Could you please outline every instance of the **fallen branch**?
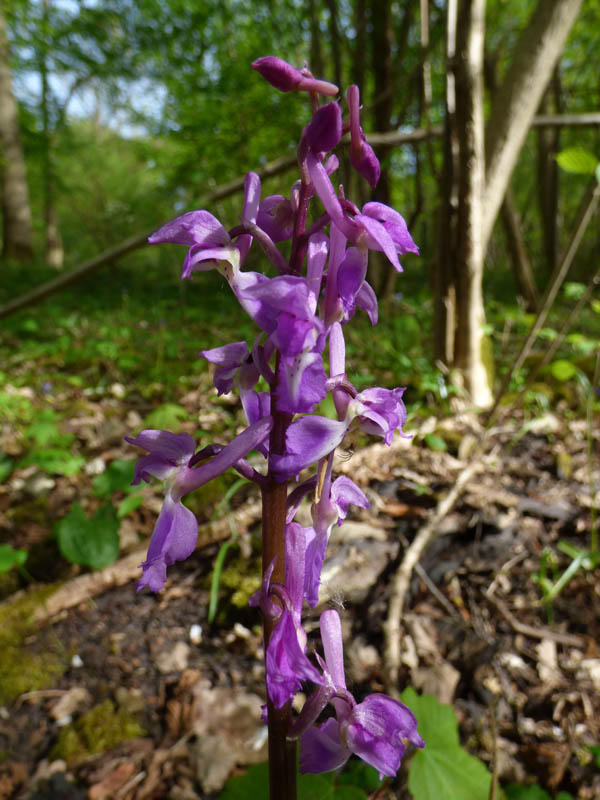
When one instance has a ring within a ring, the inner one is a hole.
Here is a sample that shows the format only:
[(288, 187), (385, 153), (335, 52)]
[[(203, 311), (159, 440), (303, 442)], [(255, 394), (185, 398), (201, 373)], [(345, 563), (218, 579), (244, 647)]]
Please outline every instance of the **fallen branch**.
[(479, 459), (473, 461), (461, 471), (449, 493), (440, 500), (430, 518), (418, 532), (415, 538), (406, 551), (400, 566), (393, 579), (387, 619), (384, 626), (384, 679), (387, 693), (398, 696), (397, 686), (400, 667), (401, 622), (405, 599), (413, 571), (420, 560), (426, 548), (438, 535), (438, 526), (453, 508), (461, 494), (464, 487), (477, 471), (483, 467), (483, 461)]

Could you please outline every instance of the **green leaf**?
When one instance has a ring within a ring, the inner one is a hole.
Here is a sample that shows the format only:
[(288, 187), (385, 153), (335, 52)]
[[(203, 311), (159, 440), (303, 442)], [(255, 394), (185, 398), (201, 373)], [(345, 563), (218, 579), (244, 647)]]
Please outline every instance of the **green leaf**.
[(189, 417), (187, 410), (179, 405), (170, 403), (166, 403), (159, 406), (144, 419), (144, 428), (150, 428), (166, 430), (178, 430), (180, 426), (180, 422)]
[(436, 451), (447, 451), (447, 445), (445, 441), (441, 438), (431, 433), (429, 433), (424, 436), (424, 440), (429, 449)]
[(0, 483), (4, 482), (11, 473), (13, 469), (14, 464), (14, 460), (4, 454), (0, 454)]
[(600, 746), (596, 745), (597, 746), (589, 746), (588, 748), (594, 757), (594, 761), (596, 766), (600, 768)]
[(14, 566), (23, 566), (27, 560), (28, 554), (26, 550), (20, 549), (15, 549), (11, 546), (7, 544), (0, 544), (0, 573), (8, 572)]
[(100, 507), (92, 519), (88, 518), (79, 504), (75, 503), (70, 511), (57, 525), (55, 529), (60, 551), (65, 558), (72, 563), (88, 566), (94, 569), (101, 569), (113, 563), (118, 557), (119, 553), (118, 518), (112, 506), (108, 504)]
[(434, 697), (426, 695), (418, 696), (411, 687), (403, 692), (402, 701), (411, 708), (417, 717), (419, 733), (426, 742), (425, 748), (417, 752), (411, 761), (409, 773), (409, 788), (416, 800), (488, 800), (491, 780), (491, 776), (484, 764), (461, 747), (459, 743), (458, 726), (453, 709), (449, 706), (443, 705)]
[(524, 786), (515, 784), (511, 784), (506, 787), (505, 792), (506, 800), (551, 800), (550, 796), (536, 784), (529, 786)]
[(352, 757), (348, 762), (342, 773), (337, 776), (336, 782), (337, 786), (345, 785), (358, 787), (370, 791), (375, 791), (381, 786), (381, 782), (379, 778), (378, 771), (373, 767), (358, 758)]
[(564, 382), (570, 380), (576, 373), (576, 367), (569, 361), (565, 359), (560, 359), (553, 362), (550, 366), (550, 372), (555, 379)]
[(130, 494), (122, 500), (117, 509), (117, 517), (121, 519), (142, 505), (144, 501), (144, 497), (140, 492), (135, 492)]
[(29, 425), (25, 433), (26, 437), (34, 440), (37, 446), (45, 448), (49, 446), (66, 447), (75, 439), (74, 434), (63, 434), (60, 430), (57, 423), (61, 418), (51, 409), (43, 409), (37, 416), (34, 422)]
[(86, 461), (82, 456), (78, 456), (63, 448), (51, 447), (43, 450), (33, 452), (20, 462), (20, 465), (25, 466), (33, 464), (37, 465), (40, 469), (51, 474), (59, 474), (67, 476), (73, 475), (80, 471)]
[(332, 783), (332, 774), (323, 775), (305, 774), (298, 776), (298, 800), (335, 800), (339, 800)]
[(268, 800), (269, 788), (269, 772), (268, 763), (263, 763), (249, 767), (244, 775), (234, 777), (228, 781), (222, 793), (219, 795), (218, 800), (247, 800), (247, 798), (252, 798), (252, 800)]
[(93, 489), (95, 494), (102, 499), (108, 499), (114, 492), (119, 491), (125, 492), (133, 488), (131, 485), (134, 475), (135, 460), (130, 460), (118, 459), (111, 462), (104, 472), (94, 478), (93, 483)]
[(562, 169), (568, 172), (578, 174), (594, 175), (599, 165), (599, 160), (594, 154), (581, 147), (572, 147), (561, 151), (556, 157), (556, 161)]

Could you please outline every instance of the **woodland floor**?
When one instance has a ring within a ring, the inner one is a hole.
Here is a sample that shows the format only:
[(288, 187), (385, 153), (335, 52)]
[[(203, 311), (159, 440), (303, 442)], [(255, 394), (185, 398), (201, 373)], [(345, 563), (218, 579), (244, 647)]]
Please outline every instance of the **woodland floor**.
[[(122, 520), (120, 562), (101, 573), (87, 573), (64, 563), (39, 514), (40, 505), (58, 519), (77, 496), (89, 513), (99, 501), (81, 490), (81, 477), (45, 477), (28, 466), (0, 485), (0, 540), (38, 551), (38, 561), (46, 563), (47, 580), (63, 581), (61, 590), (33, 610), (35, 623), (0, 653), (0, 670), (9, 671), (16, 658), (25, 673), (52, 655), (63, 665), (44, 688), (22, 693), (0, 708), (0, 798), (180, 799), (217, 797), (227, 776), (266, 758), (259, 706), (264, 697), (261, 641), (256, 613), (244, 605), (257, 575), (258, 497), (238, 492), (221, 524), (204, 517), (198, 549), (188, 561), (170, 568), (168, 585), (159, 596), (134, 591), (139, 551), (160, 506), (160, 486), (147, 487), (145, 504)], [(537, 782), (553, 795), (561, 788), (578, 798), (600, 798), (600, 773), (588, 748), (600, 744), (600, 569), (580, 569), (554, 601), (552, 622), (533, 578), (548, 547), (556, 556), (559, 575), (571, 561), (556, 548), (560, 539), (587, 548), (599, 497), (598, 432), (578, 418), (551, 413), (527, 425), (516, 412), (494, 429), (486, 441), (484, 467), (469, 480), (412, 575), (402, 620), (401, 688), (407, 684), (454, 705), (460, 722), (461, 742), (498, 774), (500, 784)], [(390, 448), (371, 444), (339, 459), (336, 471), (348, 473), (371, 498), (371, 509), (355, 513), (333, 535), (324, 576), (323, 601), (309, 619), (308, 630), (315, 630), (321, 609), (334, 603), (343, 616), (348, 682), (355, 696), (385, 689), (383, 633), (394, 576), (408, 545), (471, 458), (480, 423), (474, 414), (421, 422), (412, 441), (400, 440)], [(134, 408), (122, 416), (98, 413), (105, 400), (85, 399), (71, 425), (90, 459), (110, 460), (132, 456), (122, 443), (122, 435), (138, 430), (142, 417)], [(227, 556), (216, 623), (207, 624), (210, 578), (220, 543), (230, 535), (229, 517), (235, 520), (239, 545)], [(408, 798), (405, 776), (401, 775), (377, 797)], [(115, 745), (114, 726), (132, 738)], [(16, 446), (4, 427), (4, 452)], [(193, 391), (181, 404), (198, 407)], [(447, 449), (430, 449), (441, 438)]]

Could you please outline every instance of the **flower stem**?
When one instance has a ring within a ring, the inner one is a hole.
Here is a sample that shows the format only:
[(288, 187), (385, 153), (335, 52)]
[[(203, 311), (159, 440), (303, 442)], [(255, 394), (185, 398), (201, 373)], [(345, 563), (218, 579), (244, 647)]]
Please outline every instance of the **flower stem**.
[[(275, 709), (267, 693), (269, 766), (270, 784), (270, 800), (296, 800), (297, 795), (296, 766), (296, 742), (286, 740), (290, 722), (291, 702), (279, 709)], [(262, 488), (262, 564), (263, 574), (276, 556), (277, 559), (272, 577), (273, 582), (285, 584), (285, 525), (287, 506), (287, 483), (276, 482), (270, 469), (266, 481)], [(291, 416), (275, 411), (273, 428), (271, 432), (270, 454), (282, 454), (285, 449), (285, 435), (291, 420)], [(266, 652), (274, 623), (267, 614), (263, 615), (264, 647)], [(272, 407), (275, 407), (275, 391), (272, 391)]]

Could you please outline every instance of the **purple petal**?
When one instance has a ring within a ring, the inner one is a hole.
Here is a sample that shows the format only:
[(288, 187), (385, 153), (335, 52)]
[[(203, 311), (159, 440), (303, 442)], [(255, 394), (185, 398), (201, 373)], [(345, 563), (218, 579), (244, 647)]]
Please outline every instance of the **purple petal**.
[(272, 85), (281, 91), (285, 92), (295, 90), (303, 78), (301, 71), (278, 57), (272, 56), (266, 56), (255, 60), (251, 65), (252, 68), (258, 71), (260, 75)]
[(346, 518), (350, 503), (365, 509), (370, 507), (370, 503), (366, 496), (352, 480), (346, 476), (340, 476), (332, 483), (331, 494), (331, 498), (337, 507), (339, 515), (338, 524)]
[(340, 264), (337, 271), (337, 282), (339, 295), (342, 301), (346, 317), (349, 318), (353, 315), (356, 304), (356, 298), (364, 281), (366, 275), (368, 263), (367, 251), (352, 247), (347, 250), (343, 260)]
[(195, 549), (198, 531), (197, 521), (193, 513), (179, 502), (174, 500), (168, 492), (165, 498), (161, 511), (156, 523), (148, 549), (147, 560), (140, 565), (144, 571), (143, 575), (138, 584), (138, 590), (147, 585), (154, 592), (159, 591), (164, 584), (166, 573), (166, 568), (175, 562), (186, 559)]
[(361, 230), (348, 218), (343, 210), (326, 170), (324, 166), (316, 159), (312, 153), (308, 153), (307, 158), (307, 165), (312, 184), (331, 220), (348, 239), (354, 242)]
[(305, 129), (303, 135), (310, 149), (316, 154), (323, 153), (333, 149), (337, 145), (341, 138), (342, 134), (342, 117), (339, 105), (335, 102), (331, 102), (319, 108), (315, 113), (312, 119)]
[(230, 243), (230, 238), (226, 230), (221, 224), (210, 212), (202, 210), (188, 212), (165, 224), (148, 238), (149, 244), (154, 244), (167, 242), (188, 245), (201, 244), (224, 245)]
[(311, 413), (316, 405), (326, 396), (326, 378), (321, 355), (315, 351), (305, 351), (288, 358), (282, 358), (279, 373), (279, 381), (277, 387), (277, 410), (292, 414), (299, 413)]
[(273, 242), (280, 242), (288, 240), (293, 235), (294, 214), (290, 200), (281, 195), (274, 195), (266, 198), (261, 202), (256, 220), (259, 227), (263, 229), (269, 236)]
[(342, 442), (349, 425), (346, 421), (339, 421), (316, 415), (301, 417), (291, 424), (286, 435), (286, 444), (287, 454), (282, 456), (272, 455), (273, 465), (279, 480), (284, 480), (296, 474), (309, 465), (326, 456)]
[(307, 254), (307, 272), (306, 279), (310, 294), (310, 308), (313, 314), (316, 312), (319, 297), (324, 266), (327, 258), (328, 252), (329, 241), (327, 236), (321, 233), (312, 234), (309, 240)]
[(298, 635), (291, 611), (285, 608), (271, 635), (266, 654), (266, 668), (268, 693), (276, 708), (280, 708), (291, 699), (301, 687), (304, 680), (309, 680), (315, 683), (319, 683), (323, 680), (321, 675), (308, 659), (298, 641)]
[(352, 751), (343, 745), (340, 739), (338, 722), (331, 717), (323, 725), (310, 727), (300, 739), (300, 772), (317, 774), (334, 770), (343, 766), (350, 756)]
[(320, 628), (325, 657), (325, 662), (333, 683), (337, 690), (346, 688), (345, 676), (343, 658), (343, 645), (341, 623), (338, 612), (333, 609), (328, 609), (321, 614), (320, 621)]
[(309, 528), (310, 533), (307, 537), (306, 560), (304, 590), (305, 597), (308, 605), (314, 608), (318, 605), (319, 599), (319, 589), (321, 582), (321, 576), (328, 540), (327, 532), (318, 532), (313, 528)]
[(419, 249), (413, 240), (408, 230), (405, 220), (398, 212), (386, 205), (378, 202), (368, 202), (362, 209), (363, 214), (381, 222), (384, 226), (394, 242), (398, 253), (403, 254), (409, 252), (419, 254)]
[(378, 318), (378, 302), (375, 292), (371, 286), (367, 281), (364, 281), (356, 297), (356, 302), (359, 307), (366, 311), (373, 326), (377, 324)]
[(416, 747), (424, 747), (425, 743), (417, 732), (417, 721), (412, 711), (401, 703), (383, 694), (375, 693), (370, 695), (361, 703), (354, 707), (347, 720), (341, 725), (342, 733), (349, 747), (360, 757), (379, 771), (381, 778), (385, 775), (392, 776), (396, 774), (405, 750), (405, 740), (410, 740)]
[(246, 456), (251, 450), (259, 447), (269, 435), (273, 424), (272, 417), (268, 416), (257, 421), (236, 437), (217, 454), (213, 458), (197, 467), (191, 468), (181, 468), (173, 485), (172, 492), (175, 497), (180, 497), (198, 488), (224, 472), (231, 467), (240, 459)]
[(359, 214), (355, 216), (355, 222), (360, 223), (365, 233), (365, 242), (370, 249), (384, 252), (387, 257), (398, 272), (403, 272), (402, 268), (398, 260), (395, 244), (383, 224), (365, 214)]
[(201, 245), (195, 245), (188, 250), (182, 269), (182, 279), (189, 278), (194, 271), (206, 271), (217, 268), (221, 262), (230, 266), (238, 269), (240, 261), (240, 253), (237, 245), (231, 245), (214, 247)]
[(306, 530), (299, 524), (293, 522), (285, 526), (285, 587), (289, 593), (296, 624), (300, 626), (300, 621), (304, 595), (306, 550)]
[(163, 479), (176, 467), (186, 465), (194, 453), (195, 447), (194, 439), (187, 434), (175, 434), (167, 431), (151, 429), (145, 429), (136, 438), (124, 437), (127, 442), (149, 451), (149, 455), (140, 458), (136, 464), (133, 485), (137, 485), (142, 480), (148, 481), (148, 474)]
[(249, 355), (249, 350), (246, 341), (240, 341), (212, 349), (200, 351), (201, 356), (211, 363), (221, 367), (239, 367), (246, 361)]
[(348, 88), (347, 97), (350, 114), (350, 132), (351, 136), (350, 161), (352, 165), (369, 183), (372, 187), (376, 186), (380, 176), (380, 164), (371, 147), (366, 141), (364, 134), (360, 125), (360, 104), (359, 89), (355, 84)]
[(377, 184), (379, 180), (381, 172), (380, 163), (372, 148), (365, 139), (364, 135), (361, 130), (361, 136), (360, 155), (356, 154), (353, 148), (350, 149), (350, 161), (355, 170), (374, 188)]

